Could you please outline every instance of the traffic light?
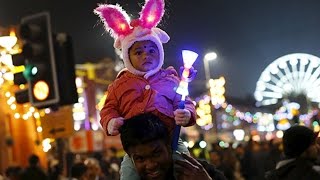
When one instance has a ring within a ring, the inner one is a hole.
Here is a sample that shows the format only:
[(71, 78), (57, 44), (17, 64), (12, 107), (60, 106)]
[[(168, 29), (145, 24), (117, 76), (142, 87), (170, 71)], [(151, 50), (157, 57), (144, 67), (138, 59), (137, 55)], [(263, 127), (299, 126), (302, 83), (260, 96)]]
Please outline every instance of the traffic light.
[(47, 107), (58, 104), (60, 99), (58, 85), (57, 71), (56, 66), (53, 42), (51, 29), (50, 16), (47, 12), (40, 13), (22, 18), (20, 29), (20, 36), (23, 41), (22, 55), (25, 60), (25, 69), (23, 73), (28, 83), (28, 91), (29, 99), (32, 105), (38, 108), (42, 108)]
[(54, 35), (53, 36), (54, 46), (56, 67), (58, 71), (58, 85), (60, 98), (59, 105), (64, 105), (73, 104), (77, 102), (78, 102), (78, 95), (76, 86), (75, 81), (76, 78), (75, 73), (75, 67), (74, 58), (73, 45), (71, 36), (70, 36), (65, 33), (59, 33)]
[(16, 101), (19, 103), (24, 103), (30, 101), (31, 104), (39, 109), (50, 107), (54, 107), (76, 103), (78, 100), (78, 96), (75, 81), (74, 54), (71, 37), (64, 33), (53, 34), (51, 31), (50, 16), (47, 12), (40, 13), (22, 18), (19, 35), (23, 42), (22, 53), (13, 56), (13, 64), (16, 66), (24, 65), (24, 71), (14, 75), (14, 83), (17, 85), (25, 84), (28, 88), (27, 93), (26, 90), (16, 92)]
[(19, 91), (18, 89), (15, 93), (16, 102), (20, 104), (23, 104), (29, 102), (28, 90), (27, 85), (27, 81), (24, 74), (25, 74), (25, 60), (24, 56), (20, 53), (18, 54), (16, 54), (12, 55), (12, 62), (15, 67), (16, 71), (14, 74), (14, 84), (19, 86)]

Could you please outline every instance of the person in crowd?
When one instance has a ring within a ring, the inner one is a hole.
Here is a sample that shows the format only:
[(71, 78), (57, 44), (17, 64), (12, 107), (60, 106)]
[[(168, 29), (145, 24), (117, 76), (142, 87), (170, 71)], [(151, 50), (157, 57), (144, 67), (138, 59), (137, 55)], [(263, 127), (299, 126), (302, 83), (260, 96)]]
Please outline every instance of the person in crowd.
[(320, 180), (320, 170), (319, 166), (316, 166), (315, 162), (319, 155), (320, 146), (316, 142), (319, 132), (315, 133), (307, 127), (299, 125), (294, 125), (285, 131), (282, 142), (285, 158), (285, 159), (277, 163), (276, 169), (271, 171), (267, 172), (265, 178), (268, 180), (315, 180)]
[(71, 175), (72, 179), (70, 180), (91, 180), (88, 177), (88, 167), (82, 162), (78, 162), (74, 164), (73, 164), (71, 168)]
[(107, 148), (104, 154), (104, 156), (100, 153), (95, 153), (94, 158), (98, 160), (102, 171), (104, 175), (107, 179), (119, 179), (119, 171), (120, 167), (121, 159), (117, 157), (117, 149), (114, 147), (109, 147), (111, 148)]
[[(133, 20), (129, 23), (127, 13), (118, 5), (102, 4), (93, 11), (99, 16), (105, 25), (106, 29), (115, 39), (114, 47), (121, 50), (121, 54), (126, 68), (120, 71), (116, 79), (108, 88), (105, 104), (100, 113), (101, 118), (100, 123), (108, 135), (119, 135), (119, 129), (123, 124), (125, 119), (129, 119), (134, 116), (146, 112), (150, 112), (160, 117), (167, 127), (171, 136), (176, 125), (187, 126), (191, 126), (195, 124), (196, 116), (195, 107), (191, 99), (187, 98), (185, 102), (185, 109), (179, 109), (178, 106), (181, 101), (181, 95), (177, 94), (175, 90), (179, 85), (180, 80), (176, 71), (173, 66), (163, 70), (164, 58), (164, 54), (163, 43), (167, 43), (170, 38), (166, 32), (156, 27), (160, 21), (164, 13), (164, 0), (147, 0), (140, 14), (140, 18)], [(130, 158), (126, 154), (121, 165), (121, 179), (129, 179), (134, 180), (137, 176)], [(180, 138), (179, 143), (178, 150), (182, 152), (189, 153), (187, 149)], [(193, 71), (189, 77), (194, 77), (196, 71)]]
[(24, 180), (46, 180), (48, 178), (46, 173), (45, 172), (40, 166), (40, 160), (38, 156), (34, 154), (30, 155), (28, 160), (29, 164), (29, 166), (22, 172), (21, 179)]
[(5, 175), (6, 179), (11, 180), (19, 180), (21, 179), (21, 175), (23, 170), (20, 166), (9, 166), (5, 171)]
[[(204, 161), (199, 161), (184, 153), (176, 152), (172, 152), (170, 140), (168, 135), (168, 131), (163, 122), (159, 117), (151, 113), (145, 113), (133, 117), (124, 122), (124, 123), (120, 129), (120, 138), (124, 149), (132, 161), (139, 175), (141, 180), (154, 179), (165, 180), (182, 179), (186, 180), (197, 179), (205, 180), (208, 179), (213, 179), (217, 180), (222, 179), (226, 179), (220, 171), (216, 170), (214, 166), (209, 164)], [(177, 156), (173, 161), (172, 155)]]
[(87, 158), (84, 162), (84, 163), (87, 167), (88, 171), (87, 169), (87, 175), (89, 179), (96, 180), (102, 180), (106, 179), (102, 171), (98, 160), (94, 158)]

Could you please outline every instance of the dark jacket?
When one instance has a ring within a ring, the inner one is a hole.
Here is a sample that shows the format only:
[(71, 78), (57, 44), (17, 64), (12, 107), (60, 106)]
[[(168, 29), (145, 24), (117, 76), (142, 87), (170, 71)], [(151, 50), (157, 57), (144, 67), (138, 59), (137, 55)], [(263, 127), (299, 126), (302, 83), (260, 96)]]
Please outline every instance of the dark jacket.
[(212, 179), (217, 180), (227, 180), (227, 179), (222, 172), (215, 168), (215, 166), (212, 166), (214, 165), (208, 163), (205, 161), (199, 160), (198, 158), (198, 161), (204, 168)]
[(265, 178), (268, 180), (319, 180), (320, 178), (320, 172), (315, 169), (314, 163), (308, 160), (300, 158), (296, 159), (294, 159), (284, 160), (279, 162), (276, 169), (271, 171), (267, 172)]

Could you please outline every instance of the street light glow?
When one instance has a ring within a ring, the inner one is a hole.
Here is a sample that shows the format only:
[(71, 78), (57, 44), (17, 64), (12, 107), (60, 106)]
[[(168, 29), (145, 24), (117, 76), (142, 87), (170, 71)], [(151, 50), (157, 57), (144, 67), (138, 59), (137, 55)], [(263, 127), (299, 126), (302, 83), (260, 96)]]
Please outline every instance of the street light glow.
[(206, 61), (211, 61), (216, 59), (217, 58), (217, 54), (214, 52), (209, 52), (211, 53), (207, 53), (204, 58)]
[(205, 74), (207, 85), (208, 88), (208, 82), (210, 78), (210, 72), (209, 61), (211, 61), (217, 59), (217, 54), (214, 52), (211, 52), (207, 53), (204, 57), (204, 61), (203, 59), (204, 63)]

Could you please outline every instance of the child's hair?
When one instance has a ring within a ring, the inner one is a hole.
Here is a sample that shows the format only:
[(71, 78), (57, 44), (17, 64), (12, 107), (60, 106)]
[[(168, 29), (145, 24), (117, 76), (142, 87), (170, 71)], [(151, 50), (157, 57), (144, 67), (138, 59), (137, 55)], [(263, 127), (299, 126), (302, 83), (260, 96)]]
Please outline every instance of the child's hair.
[(167, 142), (168, 141), (169, 142), (168, 132), (167, 129), (159, 117), (150, 113), (144, 113), (146, 114), (141, 114), (133, 117), (125, 121), (124, 122), (120, 129), (120, 136), (123, 147), (126, 152), (127, 152), (130, 147), (138, 145), (143, 144), (156, 140), (162, 140)]
[[(160, 21), (164, 13), (164, 0), (146, 0), (145, 4), (142, 9), (140, 13), (140, 19), (135, 19), (130, 21), (128, 14), (124, 11), (120, 5), (100, 4), (93, 12), (98, 15), (104, 23), (105, 29), (109, 32), (111, 36), (115, 38), (114, 47), (121, 50), (122, 55), (125, 66), (131, 73), (142, 76), (142, 74), (146, 78), (152, 75), (158, 71), (162, 66), (164, 62), (164, 55), (162, 43), (167, 43), (170, 38), (166, 32), (156, 27)], [(146, 40), (153, 41), (156, 45), (159, 51), (159, 65), (154, 69), (148, 72), (142, 72), (134, 68), (130, 62), (128, 50), (135, 42), (140, 41), (144, 41)]]

